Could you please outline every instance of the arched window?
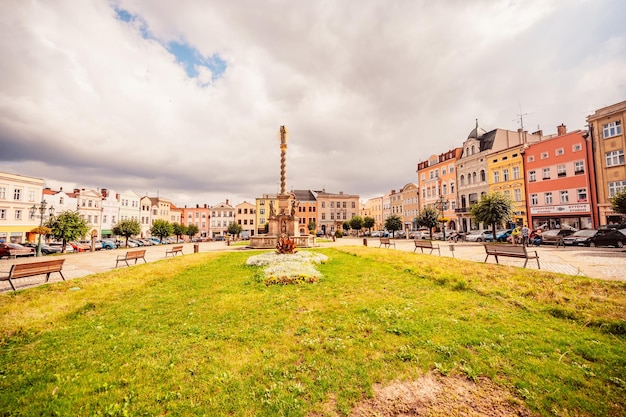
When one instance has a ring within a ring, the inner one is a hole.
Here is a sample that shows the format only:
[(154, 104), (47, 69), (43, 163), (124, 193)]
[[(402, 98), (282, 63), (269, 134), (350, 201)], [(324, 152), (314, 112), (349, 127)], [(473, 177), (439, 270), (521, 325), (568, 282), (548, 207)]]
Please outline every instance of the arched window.
[(473, 181), (471, 182), (476, 183), (476, 179), (477, 175), (476, 172), (473, 172)]
[(473, 144), (471, 147), (471, 151), (472, 155), (475, 154), (475, 147)]
[(454, 181), (451, 181), (450, 184), (450, 193), (455, 193), (455, 186)]
[(481, 170), (480, 173), (480, 181), (482, 182), (486, 181), (486, 174), (484, 170)]
[(461, 186), (465, 185), (464, 181), (465, 179), (464, 175), (461, 175), (460, 178), (460, 185), (463, 185)]
[(447, 190), (447, 186), (448, 185), (444, 184), (442, 186), (442, 193), (443, 195), (447, 195), (448, 194)]

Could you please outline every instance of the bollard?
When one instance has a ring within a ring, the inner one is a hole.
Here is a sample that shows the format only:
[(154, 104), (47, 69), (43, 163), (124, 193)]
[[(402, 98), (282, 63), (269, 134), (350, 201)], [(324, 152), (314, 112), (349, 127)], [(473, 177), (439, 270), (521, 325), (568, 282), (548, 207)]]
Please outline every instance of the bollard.
[(199, 253), (199, 244), (197, 243), (194, 244), (193, 252), (195, 253)]
[(455, 257), (454, 253), (455, 249), (454, 245), (449, 245), (449, 248), (452, 254), (453, 258)]
[(366, 246), (367, 246), (367, 238), (364, 238), (363, 241), (363, 245)]

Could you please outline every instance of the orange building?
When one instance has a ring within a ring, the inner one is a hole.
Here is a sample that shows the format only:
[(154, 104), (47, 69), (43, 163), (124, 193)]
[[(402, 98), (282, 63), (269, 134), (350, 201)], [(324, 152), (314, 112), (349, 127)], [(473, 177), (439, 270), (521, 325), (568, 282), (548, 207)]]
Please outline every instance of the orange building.
[(535, 228), (542, 227), (552, 229), (570, 226), (579, 229), (596, 227), (598, 225), (595, 183), (592, 152), (587, 132), (579, 130), (567, 134), (565, 125), (560, 125), (556, 136), (528, 146), (524, 152), (524, 160), (525, 180), (530, 227)]

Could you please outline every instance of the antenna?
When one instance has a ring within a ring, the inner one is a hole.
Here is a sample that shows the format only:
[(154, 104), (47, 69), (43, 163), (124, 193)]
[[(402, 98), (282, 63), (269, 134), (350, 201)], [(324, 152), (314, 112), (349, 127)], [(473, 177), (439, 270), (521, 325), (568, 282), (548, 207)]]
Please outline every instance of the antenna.
[(513, 121), (517, 121), (520, 125), (521, 130), (524, 131), (524, 116), (528, 116), (534, 113), (522, 113), (522, 110), (521, 105), (518, 101), (519, 109), (519, 114), (515, 115), (517, 116), (517, 118), (512, 120)]

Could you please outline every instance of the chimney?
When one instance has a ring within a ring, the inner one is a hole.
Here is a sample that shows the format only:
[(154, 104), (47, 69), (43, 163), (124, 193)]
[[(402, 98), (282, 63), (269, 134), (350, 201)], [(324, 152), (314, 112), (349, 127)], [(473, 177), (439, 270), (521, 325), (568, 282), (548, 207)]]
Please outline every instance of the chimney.
[[(199, 208), (199, 204), (196, 204), (196, 208)], [(186, 206), (185, 205), (185, 207), (186, 207)]]
[(108, 196), (108, 190), (106, 188), (102, 188), (104, 189), (101, 189), (101, 193), (103, 198), (107, 198)]
[(205, 202), (204, 206), (205, 210), (207, 208), (207, 204)]
[(230, 200), (226, 199), (226, 205), (229, 205), (229, 201)]
[(538, 130), (534, 132), (533, 131), (532, 135), (537, 135), (541, 137), (543, 136), (543, 132), (542, 130)]
[(74, 193), (80, 193), (81, 190), (77, 188), (75, 188), (74, 191)]
[(523, 131), (522, 128), (518, 128), (517, 132), (520, 133), (524, 132)]
[(561, 126), (557, 126), (557, 132), (558, 136), (559, 136), (563, 135), (567, 133), (567, 129), (565, 125), (563, 124), (559, 125)]

